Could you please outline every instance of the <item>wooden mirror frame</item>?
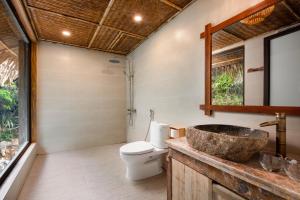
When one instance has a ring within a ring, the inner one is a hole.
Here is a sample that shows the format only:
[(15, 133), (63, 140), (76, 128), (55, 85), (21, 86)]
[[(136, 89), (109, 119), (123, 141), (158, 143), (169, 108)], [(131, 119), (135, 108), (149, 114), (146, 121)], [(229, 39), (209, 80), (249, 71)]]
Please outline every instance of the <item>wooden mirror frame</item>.
[(245, 105), (241, 106), (236, 106), (224, 105), (226, 106), (218, 105), (212, 105), (211, 79), (212, 51), (212, 34), (245, 18), (257, 12), (266, 8), (282, 1), (283, 0), (264, 0), (256, 5), (251, 7), (244, 11), (225, 21), (214, 26), (213, 27), (210, 23), (205, 26), (205, 31), (200, 34), (200, 38), (205, 40), (205, 104), (200, 105), (200, 109), (205, 111), (205, 115), (212, 115), (214, 111), (231, 112), (252, 113), (274, 114), (278, 112), (283, 112), (289, 115), (300, 115), (300, 107), (280, 106), (249, 106)]

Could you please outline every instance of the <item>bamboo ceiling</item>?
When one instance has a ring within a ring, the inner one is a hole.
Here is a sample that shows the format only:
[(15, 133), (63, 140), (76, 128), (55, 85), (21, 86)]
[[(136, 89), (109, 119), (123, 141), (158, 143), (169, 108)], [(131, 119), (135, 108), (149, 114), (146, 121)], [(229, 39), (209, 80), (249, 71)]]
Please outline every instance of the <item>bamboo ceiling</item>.
[(270, 31), (279, 29), (288, 26), (298, 23), (300, 23), (300, 0), (285, 0), (276, 4), (275, 9), (271, 15), (267, 17), (264, 21), (258, 24), (254, 25), (247, 25), (240, 22), (237, 22), (229, 26), (218, 32), (213, 34), (212, 49), (215, 50), (220, 49), (238, 42), (246, 40)]
[(2, 3), (0, 3), (0, 86), (2, 86), (7, 83), (10, 83), (15, 80), (18, 76), (17, 53), (18, 55), (18, 42), (20, 37), (17, 30), (15, 30), (15, 27), (8, 16), (4, 7)]
[(8, 16), (5, 9), (1, 3), (0, 6), (0, 52), (2, 52), (4, 47), (5, 47), (5, 51), (6, 50), (10, 49), (11, 53), (17, 53), (16, 47), (18, 46), (18, 42), (21, 37), (15, 27), (14, 24)]
[[(192, 0), (83, 0), (23, 0), (26, 9), (36, 35), (39, 40), (49, 41), (77, 46), (125, 55), (131, 52), (153, 32), (159, 28), (164, 23), (170, 19), (176, 14), (184, 9)], [(141, 15), (144, 19), (139, 23), (134, 22), (133, 17), (137, 14)], [(61, 32), (65, 30), (71, 31), (71, 37), (64, 37)]]

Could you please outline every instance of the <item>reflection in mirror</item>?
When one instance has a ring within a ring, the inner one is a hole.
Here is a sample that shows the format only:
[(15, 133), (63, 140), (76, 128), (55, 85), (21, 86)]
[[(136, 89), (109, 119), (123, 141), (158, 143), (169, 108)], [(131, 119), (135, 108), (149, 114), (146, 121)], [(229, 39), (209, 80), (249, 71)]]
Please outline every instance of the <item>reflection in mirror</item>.
[(268, 87), (265, 90), (265, 105), (279, 106), (283, 105), (288, 106), (300, 106), (300, 81), (299, 77), (300, 73), (300, 26), (294, 28), (271, 36), (266, 38), (265, 47), (266, 49), (268, 62), (266, 64), (266, 68), (265, 73), (267, 73), (269, 81), (265, 83)]
[[(285, 35), (281, 35), (275, 39), (270, 40), (270, 51), (269, 55), (265, 53), (267, 49), (265, 40), (277, 34), (296, 27), (300, 24), (300, 0), (285, 0), (247, 17), (244, 19), (228, 26), (212, 35), (212, 71), (211, 75), (212, 101), (212, 105), (253, 105), (260, 106), (264, 105), (285, 106), (300, 106), (300, 85), (298, 76), (300, 75), (300, 58), (299, 54), (300, 48), (300, 36), (298, 28), (298, 33)], [(264, 66), (269, 62), (269, 66)], [(280, 78), (284, 74), (284, 78)]]
[(221, 51), (219, 54), (216, 50), (212, 57), (212, 101), (213, 105), (243, 105), (244, 101), (244, 75), (243, 77), (244, 71), (244, 47), (242, 46), (233, 49)]

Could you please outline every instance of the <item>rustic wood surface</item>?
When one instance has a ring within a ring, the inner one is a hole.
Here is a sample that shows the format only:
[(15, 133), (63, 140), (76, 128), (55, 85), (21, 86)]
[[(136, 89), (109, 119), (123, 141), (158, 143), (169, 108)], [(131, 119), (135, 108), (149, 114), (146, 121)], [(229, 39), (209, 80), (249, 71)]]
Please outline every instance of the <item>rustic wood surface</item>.
[[(212, 41), (211, 24), (207, 24), (205, 27), (205, 33), (206, 31), (205, 38), (205, 105), (211, 105), (212, 100), (211, 97), (212, 94), (211, 89), (211, 77), (212, 55)], [(212, 114), (211, 110), (205, 107), (205, 115), (210, 115)]]
[(245, 200), (245, 198), (241, 197), (238, 195), (234, 193), (222, 186), (217, 184), (213, 184), (213, 200)]
[(172, 200), (172, 159), (169, 154), (168, 152), (166, 159), (167, 165), (167, 200)]
[(191, 168), (187, 166), (185, 166), (185, 191), (185, 200), (200, 200), (198, 199), (205, 200), (212, 200), (212, 180), (201, 174)]
[(264, 71), (264, 67), (262, 66), (263, 67), (250, 68), (246, 71), (249, 73), (260, 71)]
[(22, 1), (17, 0), (13, 0), (11, 1), (14, 6), (14, 7), (16, 10), (17, 15), (25, 29), (25, 30), (29, 37), (32, 42), (36, 42), (37, 40), (35, 33), (31, 25), (31, 23), (29, 17), (27, 16), (26, 9), (25, 9), (23, 4)]
[(194, 149), (189, 146), (185, 138), (179, 138), (166, 141), (169, 146), (169, 157), (170, 157), (186, 165), (209, 178), (242, 196), (248, 199), (300, 199), (300, 183), (289, 178), (282, 172), (278, 173), (269, 172), (262, 169), (258, 161), (258, 157), (254, 157), (249, 161), (245, 163), (237, 163), (212, 156)]
[(185, 169), (184, 168), (184, 164), (173, 159), (172, 162), (172, 200), (181, 200), (185, 199), (185, 177), (184, 173)]
[(31, 43), (31, 79), (30, 77), (31, 83), (30, 81), (31, 89), (31, 95), (30, 99), (31, 109), (31, 142), (37, 142), (37, 109), (36, 105), (37, 101), (37, 44), (35, 43)]
[(247, 113), (260, 113), (264, 114), (275, 115), (275, 113), (280, 113), (282, 112), (288, 115), (296, 115), (296, 116), (300, 115), (300, 107), (277, 106), (231, 106), (207, 105), (200, 105), (200, 109), (205, 111), (206, 112), (207, 110), (214, 111), (228, 112)]

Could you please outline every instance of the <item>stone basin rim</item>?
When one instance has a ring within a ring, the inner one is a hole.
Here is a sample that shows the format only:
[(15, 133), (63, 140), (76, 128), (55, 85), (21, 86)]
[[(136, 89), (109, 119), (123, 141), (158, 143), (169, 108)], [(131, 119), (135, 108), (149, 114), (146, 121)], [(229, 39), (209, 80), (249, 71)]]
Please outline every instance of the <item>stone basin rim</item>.
[[(263, 137), (269, 137), (269, 132), (259, 129), (252, 128), (234, 125), (228, 124), (199, 124), (201, 125), (197, 125), (188, 127), (188, 129), (195, 129), (199, 131), (203, 131), (208, 132), (212, 134), (216, 134), (216, 135), (222, 134), (222, 135), (223, 136), (234, 138), (243, 138), (256, 139), (258, 140), (262, 138)], [(219, 132), (211, 130), (206, 129), (202, 129), (200, 128), (204, 128), (215, 127), (217, 126), (225, 128), (225, 127), (230, 128), (240, 129), (244, 130), (249, 131), (249, 135), (233, 135), (229, 133), (227, 133), (225, 129), (225, 131), (219, 131)], [(257, 134), (259, 136), (253, 136), (253, 133)]]

